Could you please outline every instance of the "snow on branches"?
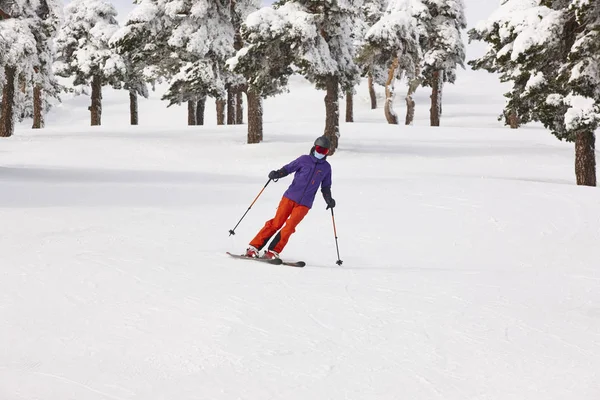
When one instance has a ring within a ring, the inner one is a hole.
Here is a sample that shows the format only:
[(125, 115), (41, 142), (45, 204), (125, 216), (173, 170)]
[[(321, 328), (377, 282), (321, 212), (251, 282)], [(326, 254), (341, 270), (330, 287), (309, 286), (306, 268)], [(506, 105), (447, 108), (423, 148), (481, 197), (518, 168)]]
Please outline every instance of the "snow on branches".
[(74, 0), (65, 7), (65, 17), (64, 24), (56, 39), (57, 53), (58, 57), (55, 64), (56, 74), (65, 77), (74, 77), (74, 85), (85, 85), (89, 83), (92, 77), (97, 76), (101, 78), (103, 83), (109, 83), (119, 88), (125, 68), (122, 58), (110, 47), (109, 42), (112, 36), (118, 30), (118, 24), (116, 20), (117, 12), (112, 4), (104, 0)]

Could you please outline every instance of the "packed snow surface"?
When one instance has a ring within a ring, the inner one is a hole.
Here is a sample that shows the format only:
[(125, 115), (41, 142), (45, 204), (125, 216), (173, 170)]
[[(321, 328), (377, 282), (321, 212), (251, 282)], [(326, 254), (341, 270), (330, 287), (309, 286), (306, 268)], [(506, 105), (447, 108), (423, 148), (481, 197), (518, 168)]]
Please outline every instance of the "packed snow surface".
[(307, 152), (323, 126), (323, 94), (304, 81), (294, 78), (291, 93), (265, 102), (265, 143), (245, 145), (245, 126), (215, 127), (214, 104), (208, 104), (206, 127), (186, 127), (185, 107), (165, 109), (157, 96), (140, 103), (140, 127), (127, 127), (127, 92), (105, 92), (104, 127), (88, 128), (87, 97), (68, 99), (48, 117), (47, 129), (35, 132), (20, 124), (15, 137), (1, 141), (0, 199), (2, 226), (0, 284), (0, 398), (4, 400), (31, 399), (379, 399), (597, 399), (600, 344), (600, 192), (574, 185), (572, 145), (560, 142), (540, 127), (511, 131), (494, 120), (503, 100), (472, 90), (464, 95), (451, 85), (446, 92), (442, 129), (427, 128), (427, 94), (420, 90), (415, 127), (385, 125), (382, 110), (371, 110), (364, 85), (356, 96), (356, 123), (342, 124), (341, 148), (330, 160), (333, 167), (333, 191), (342, 265), (337, 267), (331, 215), (320, 196), (281, 256), (308, 262), (303, 270), (231, 259), (224, 252), (241, 252), (263, 223), (272, 216), (290, 177), (269, 185), (231, 238), (228, 233), (266, 182), (268, 172)]

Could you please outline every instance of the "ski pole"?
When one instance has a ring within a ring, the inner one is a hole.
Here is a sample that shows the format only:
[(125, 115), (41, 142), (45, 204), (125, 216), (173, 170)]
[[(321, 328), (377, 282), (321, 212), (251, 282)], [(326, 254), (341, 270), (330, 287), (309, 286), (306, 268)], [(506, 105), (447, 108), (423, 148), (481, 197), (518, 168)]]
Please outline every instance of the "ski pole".
[(332, 207), (331, 209), (332, 219), (336, 246), (338, 260), (336, 262), (337, 265), (341, 266), (343, 262), (340, 258), (339, 251), (338, 240), (336, 227), (335, 223), (334, 212)]
[(262, 189), (248, 208), (244, 214), (233, 229), (229, 231), (229, 236), (234, 235), (235, 235), (235, 230), (239, 225), (246, 215), (250, 210), (254, 204), (261, 195), (267, 186), (271, 181), (271, 179), (269, 179)]

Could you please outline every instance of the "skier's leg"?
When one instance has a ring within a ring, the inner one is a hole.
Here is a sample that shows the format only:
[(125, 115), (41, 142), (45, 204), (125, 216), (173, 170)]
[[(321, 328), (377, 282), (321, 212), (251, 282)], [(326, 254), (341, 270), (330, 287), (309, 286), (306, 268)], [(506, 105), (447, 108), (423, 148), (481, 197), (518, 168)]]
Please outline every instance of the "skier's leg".
[(283, 250), (287, 243), (290, 237), (295, 231), (296, 226), (299, 224), (309, 211), (309, 207), (297, 205), (291, 212), (291, 214), (285, 225), (281, 230), (275, 237), (269, 246), (269, 250), (279, 253)]
[(261, 229), (249, 244), (259, 250), (263, 248), (267, 244), (269, 240), (284, 224), (292, 212), (296, 203), (284, 197), (283, 197), (279, 204), (274, 218), (266, 222), (263, 228)]

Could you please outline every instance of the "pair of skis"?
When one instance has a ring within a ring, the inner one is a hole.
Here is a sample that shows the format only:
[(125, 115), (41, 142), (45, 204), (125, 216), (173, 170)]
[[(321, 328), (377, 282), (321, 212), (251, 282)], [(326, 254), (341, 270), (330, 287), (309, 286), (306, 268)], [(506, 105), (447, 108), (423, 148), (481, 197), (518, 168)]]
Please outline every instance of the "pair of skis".
[(273, 259), (257, 258), (248, 257), (243, 255), (238, 255), (228, 252), (227, 254), (234, 258), (240, 259), (249, 260), (260, 262), (276, 265), (282, 265), (302, 268), (307, 264), (303, 261), (285, 261), (281, 259), (277, 258)]

